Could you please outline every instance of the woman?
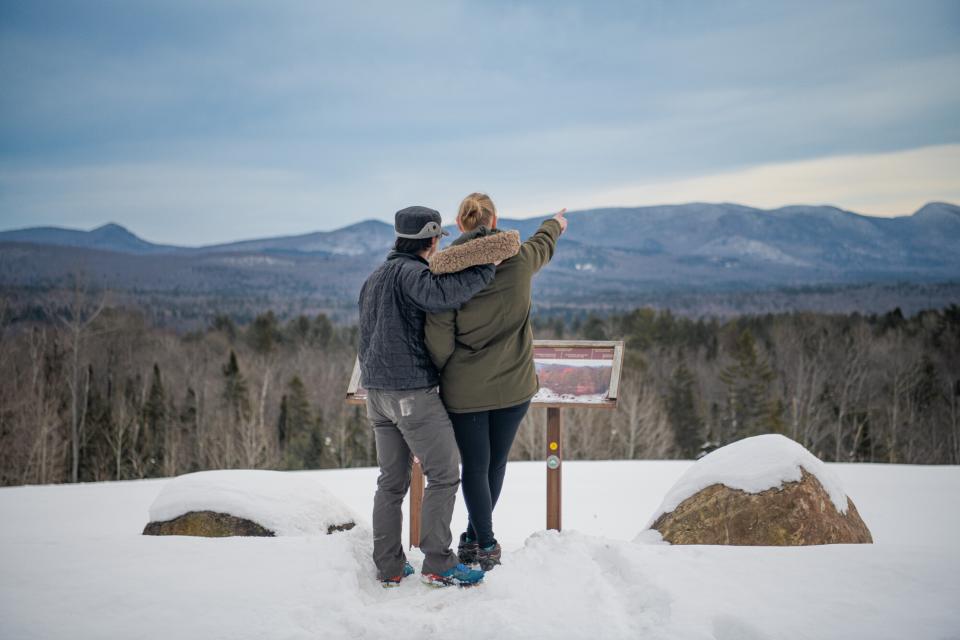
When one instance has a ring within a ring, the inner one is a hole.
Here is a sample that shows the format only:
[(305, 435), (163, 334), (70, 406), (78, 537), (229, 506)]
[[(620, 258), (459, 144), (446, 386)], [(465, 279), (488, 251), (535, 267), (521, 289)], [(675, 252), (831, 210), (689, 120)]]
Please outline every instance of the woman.
[[(485, 572), (500, 563), (501, 549), (494, 536), (492, 514), (502, 487), (509, 452), (518, 428), (539, 386), (533, 360), (533, 339), (530, 318), (532, 277), (552, 258), (557, 240), (566, 228), (565, 209), (541, 225), (537, 232), (521, 245), (517, 254), (498, 265), (494, 281), (457, 311), (428, 315), (425, 327), (427, 348), (441, 375), (441, 395), (453, 425), (462, 461), (461, 485), (469, 515), (466, 531), (459, 537), (458, 554), (463, 563), (479, 563)], [(498, 232), (496, 208), (486, 194), (474, 193), (465, 198), (458, 209), (457, 224), (462, 234), (450, 248), (437, 254), (431, 262), (431, 270), (441, 274), (464, 264), (464, 254), (497, 236), (503, 237), (517, 232)]]

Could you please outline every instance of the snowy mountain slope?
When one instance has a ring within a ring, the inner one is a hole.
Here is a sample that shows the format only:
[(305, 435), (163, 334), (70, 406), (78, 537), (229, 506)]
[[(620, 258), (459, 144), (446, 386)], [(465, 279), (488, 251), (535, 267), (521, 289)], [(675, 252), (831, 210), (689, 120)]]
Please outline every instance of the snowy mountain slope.
[(195, 253), (230, 252), (292, 251), (308, 253), (320, 252), (335, 255), (353, 256), (374, 253), (382, 256), (394, 240), (393, 226), (374, 220), (367, 220), (332, 231), (245, 241), (206, 246), (188, 250)]
[[(602, 302), (631, 306), (648, 294), (668, 292), (730, 292), (827, 285), (952, 282), (960, 278), (960, 207), (943, 203), (930, 203), (912, 215), (886, 219), (864, 216), (832, 207), (795, 206), (766, 211), (733, 204), (692, 203), (684, 205), (575, 211), (569, 214), (570, 226), (553, 260), (534, 281), (535, 294), (539, 304), (589, 306)], [(394, 239), (392, 225), (370, 219), (338, 230), (190, 248), (153, 245), (114, 225), (87, 232), (41, 228), (0, 232), (0, 286), (35, 288), (69, 287), (78, 271), (93, 285), (120, 292), (180, 295), (241, 295), (256, 299), (307, 301), (309, 307), (353, 307), (362, 279), (383, 260)], [(533, 233), (544, 218), (519, 220), (502, 219), (501, 227), (517, 229), (524, 238)]]
[[(383, 590), (374, 581), (368, 520), (349, 533), (306, 537), (208, 539), (140, 536), (150, 504), (169, 480), (0, 488), (0, 638), (427, 638), (696, 638), (700, 639), (951, 638), (960, 630), (957, 532), (960, 516), (955, 497), (960, 489), (960, 468), (830, 464), (872, 531), (877, 544), (794, 548), (684, 547), (633, 541), (670, 487), (691, 465), (687, 462), (567, 462), (564, 475), (564, 533), (542, 532), (545, 486), (543, 463), (511, 463), (495, 523), (505, 553), (503, 566), (490, 573), (484, 585), (472, 590), (434, 590), (410, 580), (393, 590)], [(356, 513), (369, 514), (377, 470), (298, 472), (315, 478)], [(454, 527), (464, 524), (463, 501), (458, 498)]]

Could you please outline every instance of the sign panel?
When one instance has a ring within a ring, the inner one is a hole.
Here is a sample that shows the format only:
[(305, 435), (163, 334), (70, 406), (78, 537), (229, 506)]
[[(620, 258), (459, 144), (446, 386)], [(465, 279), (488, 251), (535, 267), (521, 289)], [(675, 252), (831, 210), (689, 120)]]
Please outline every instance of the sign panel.
[[(540, 389), (532, 400), (531, 407), (567, 407), (616, 408), (620, 376), (622, 365), (623, 342), (617, 341), (534, 340), (534, 361), (540, 385)], [(347, 402), (361, 405), (366, 399), (366, 391), (360, 384), (359, 364), (356, 360), (347, 391)]]

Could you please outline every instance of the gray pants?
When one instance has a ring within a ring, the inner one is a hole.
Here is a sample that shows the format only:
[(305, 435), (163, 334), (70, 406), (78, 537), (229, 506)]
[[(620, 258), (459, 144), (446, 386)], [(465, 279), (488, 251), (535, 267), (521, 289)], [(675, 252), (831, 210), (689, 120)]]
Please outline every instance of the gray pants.
[(425, 556), (422, 571), (426, 573), (441, 573), (456, 565), (459, 559), (450, 548), (452, 537), (450, 527), (455, 499), (459, 484), (459, 454), (452, 426), (438, 392), (435, 387), (406, 390), (368, 390), (367, 408), (368, 418), (374, 431), (380, 473), (377, 483), (372, 520), (374, 541), (373, 557), (380, 579), (400, 575), (406, 560), (401, 540), (402, 528), (402, 502), (409, 487), (413, 454), (420, 460), (427, 482), (422, 507), (420, 547)]

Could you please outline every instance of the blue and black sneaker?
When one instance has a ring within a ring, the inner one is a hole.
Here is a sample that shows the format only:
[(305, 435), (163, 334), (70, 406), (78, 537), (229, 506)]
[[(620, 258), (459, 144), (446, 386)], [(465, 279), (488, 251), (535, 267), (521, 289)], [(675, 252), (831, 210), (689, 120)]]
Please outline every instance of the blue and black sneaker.
[(464, 587), (475, 586), (482, 582), (484, 575), (484, 571), (471, 569), (461, 563), (441, 573), (422, 573), (421, 579), (426, 585), (437, 587), (457, 586)]
[(405, 564), (401, 575), (394, 576), (380, 579), (381, 585), (385, 588), (390, 588), (398, 586), (403, 578), (410, 576), (415, 572), (414, 568), (407, 562)]

